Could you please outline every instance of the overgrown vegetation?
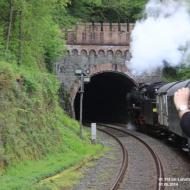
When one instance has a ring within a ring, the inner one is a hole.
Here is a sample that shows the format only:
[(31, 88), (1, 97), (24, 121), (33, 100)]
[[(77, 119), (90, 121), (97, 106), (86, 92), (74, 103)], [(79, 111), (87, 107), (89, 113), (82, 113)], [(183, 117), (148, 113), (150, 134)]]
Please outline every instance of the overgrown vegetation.
[[(57, 173), (77, 163), (87, 157), (91, 157), (99, 151), (101, 147), (97, 145), (90, 145), (87, 134), (84, 141), (80, 140), (79, 135), (79, 124), (67, 116), (59, 106), (57, 93), (58, 91), (59, 85), (55, 77), (51, 74), (22, 66), (18, 66), (6, 63), (7, 62), (0, 62), (0, 111), (0, 142), (1, 140), (0, 147), (0, 163), (1, 167), (0, 172), (2, 176), (0, 177), (1, 185), (1, 189), (5, 190), (16, 189), (29, 189), (28, 186), (32, 189), (38, 188), (35, 184), (40, 180)], [(58, 186), (64, 186), (61, 182)]]
[[(61, 30), (62, 26), (72, 25), (73, 20), (65, 22), (66, 18), (72, 17), (69, 14), (65, 15), (65, 20), (62, 21), (62, 15), (57, 14), (58, 10), (66, 13), (66, 6), (70, 3), (69, 0), (52, 0), (46, 1), (42, 0), (36, 1), (16, 0), (0, 1), (0, 100), (0, 177), (1, 185), (0, 189), (5, 190), (17, 189), (21, 190), (30, 189), (42, 189), (45, 187), (36, 185), (41, 180), (45, 178), (56, 174), (78, 163), (83, 159), (93, 157), (101, 148), (101, 146), (93, 145), (89, 142), (88, 134), (85, 134), (85, 139), (82, 141), (79, 137), (79, 123), (68, 117), (59, 105), (58, 94), (59, 84), (53, 72), (53, 64), (58, 57), (64, 54), (65, 46), (63, 39), (64, 35)], [(58, 189), (65, 187), (63, 183), (57, 185)]]
[(134, 22), (138, 17), (139, 19), (142, 15), (142, 11), (145, 5), (148, 0), (132, 0), (134, 1), (128, 0), (117, 0), (119, 1), (111, 0), (97, 0), (93, 1), (89, 0), (79, 0), (81, 1), (75, 0), (71, 0), (71, 3), (66, 10), (71, 15), (75, 17), (80, 18), (84, 21), (97, 22)]
[(163, 80), (167, 82), (171, 82), (175, 81), (186, 80), (190, 78), (190, 68), (189, 63), (185, 63), (187, 64), (180, 65), (179, 67), (172, 67), (168, 66), (163, 69)]
[(64, 45), (63, 40), (59, 40), (65, 36), (60, 29), (70, 27), (78, 21), (80, 20), (84, 22), (133, 22), (137, 18), (142, 15), (142, 11), (147, 0), (136, 0), (132, 1), (128, 0), (121, 0), (117, 1), (111, 0), (68, 0), (50, 0), (46, 1), (42, 0), (37, 1), (15, 0), (2, 0), (0, 3), (0, 48), (1, 52), (0, 56), (9, 61), (15, 61), (19, 64), (26, 64), (33, 67), (37, 66), (41, 68), (45, 67), (51, 72), (53, 68), (52, 64), (58, 56), (63, 54), (64, 50)]

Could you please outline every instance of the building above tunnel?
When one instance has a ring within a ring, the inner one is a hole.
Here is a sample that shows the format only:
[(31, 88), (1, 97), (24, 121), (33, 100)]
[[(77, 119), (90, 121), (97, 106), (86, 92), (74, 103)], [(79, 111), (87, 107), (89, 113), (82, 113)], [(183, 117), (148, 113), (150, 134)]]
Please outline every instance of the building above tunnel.
[[(66, 34), (66, 39), (68, 51), (68, 56), (74, 59), (74, 62), (81, 62), (82, 66), (87, 65), (102, 64), (107, 63), (124, 65), (126, 60), (129, 61), (131, 57), (131, 55), (129, 51), (130, 47), (130, 37), (134, 24), (124, 23), (78, 23), (73, 29), (64, 31)], [(70, 61), (73, 62), (73, 60)]]
[(70, 45), (102, 45), (125, 46), (129, 46), (130, 42), (130, 35), (132, 30), (134, 26), (134, 24), (130, 23), (78, 23), (72, 30), (68, 30), (66, 31), (67, 35), (66, 36), (67, 44)]
[[(133, 85), (135, 85), (140, 82), (153, 81), (157, 81), (160, 76), (159, 72), (151, 75), (147, 74), (139, 77), (133, 75), (128, 68), (130, 63), (131, 58), (130, 47), (130, 40), (132, 31), (134, 27), (134, 24), (128, 23), (79, 23), (70, 30), (63, 30), (64, 35), (65, 34), (67, 46), (67, 53), (55, 63), (55, 70), (59, 79), (68, 95), (69, 99), (72, 116), (76, 115), (74, 114), (74, 105), (75, 99), (77, 94), (80, 89), (80, 79), (75, 75), (75, 71), (79, 69), (84, 71), (89, 70), (89, 76), (92, 78), (96, 76), (104, 76), (100, 77), (103, 81), (106, 80), (107, 74), (102, 73), (110, 73), (115, 77), (111, 77), (113, 84), (116, 80), (119, 83), (124, 80), (117, 80), (121, 74), (122, 75), (126, 76), (124, 77), (129, 79), (127, 84), (131, 84), (130, 82), (131, 80)], [(130, 87), (127, 88), (130, 90)]]

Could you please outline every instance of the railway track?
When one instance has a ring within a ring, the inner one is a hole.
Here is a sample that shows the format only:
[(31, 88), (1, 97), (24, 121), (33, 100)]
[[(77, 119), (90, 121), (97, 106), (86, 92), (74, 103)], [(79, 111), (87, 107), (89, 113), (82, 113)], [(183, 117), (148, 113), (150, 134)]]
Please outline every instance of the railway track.
[[(106, 133), (116, 139), (117, 141), (120, 145), (122, 149), (123, 155), (123, 160), (122, 165), (119, 172), (117, 177), (114, 182), (110, 190), (116, 190), (120, 188), (120, 185), (125, 177), (128, 166), (128, 154), (127, 149), (123, 142), (120, 140), (121, 134), (126, 135), (131, 137), (143, 145), (147, 150), (150, 154), (153, 160), (154, 160), (154, 164), (156, 169), (156, 173), (155, 188), (153, 189), (160, 190), (164, 190), (164, 186), (159, 184), (161, 183), (159, 182), (164, 183), (163, 178), (164, 180), (164, 172), (162, 164), (158, 156), (154, 151), (144, 140), (120, 127), (112, 125), (105, 124), (99, 123), (98, 126), (98, 130), (102, 131), (102, 132)], [(119, 138), (118, 136), (118, 131), (120, 134)]]
[(103, 132), (111, 136), (118, 142), (121, 147), (123, 156), (122, 163), (121, 167), (120, 168), (119, 172), (116, 178), (116, 179), (110, 189), (111, 190), (116, 190), (120, 187), (119, 186), (123, 179), (127, 170), (128, 164), (128, 157), (127, 150), (124, 144), (117, 137), (111, 133), (103, 129), (99, 128), (98, 129), (98, 130)]

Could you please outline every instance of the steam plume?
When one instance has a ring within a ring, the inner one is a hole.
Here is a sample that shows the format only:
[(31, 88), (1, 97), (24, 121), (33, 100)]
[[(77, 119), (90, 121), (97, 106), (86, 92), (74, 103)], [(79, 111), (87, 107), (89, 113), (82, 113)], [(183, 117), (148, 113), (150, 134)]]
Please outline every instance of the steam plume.
[(132, 33), (132, 38), (131, 49), (132, 57), (130, 65), (130, 69), (136, 74), (141, 74), (144, 72), (150, 73), (158, 68), (162, 68), (165, 62), (169, 63), (172, 66), (176, 66), (180, 64), (186, 57), (186, 53), (189, 52), (188, 48), (188, 44), (190, 41), (190, 15), (188, 11), (187, 4), (181, 1), (179, 2), (172, 0), (163, 1), (157, 0), (150, 0), (145, 8), (144, 14), (144, 18), (136, 22), (134, 29)]

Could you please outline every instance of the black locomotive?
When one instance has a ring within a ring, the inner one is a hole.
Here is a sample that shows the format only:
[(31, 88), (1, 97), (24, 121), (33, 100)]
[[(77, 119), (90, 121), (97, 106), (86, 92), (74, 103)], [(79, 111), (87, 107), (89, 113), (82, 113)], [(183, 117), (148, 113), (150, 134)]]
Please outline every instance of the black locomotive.
[(180, 120), (176, 109), (173, 100), (174, 92), (183, 87), (190, 87), (190, 79), (185, 81), (181, 81), (168, 83), (158, 82), (150, 84), (140, 84), (138, 89), (132, 90), (130, 94), (127, 98), (131, 102), (132, 106), (130, 106), (129, 112), (130, 112), (136, 124), (140, 126), (145, 126), (150, 128), (162, 134), (166, 134), (169, 140), (179, 139), (183, 142), (183, 146), (186, 144), (190, 152), (190, 139), (183, 132), (180, 126)]

